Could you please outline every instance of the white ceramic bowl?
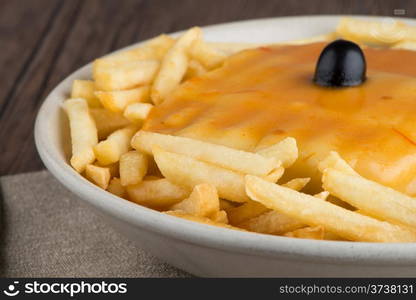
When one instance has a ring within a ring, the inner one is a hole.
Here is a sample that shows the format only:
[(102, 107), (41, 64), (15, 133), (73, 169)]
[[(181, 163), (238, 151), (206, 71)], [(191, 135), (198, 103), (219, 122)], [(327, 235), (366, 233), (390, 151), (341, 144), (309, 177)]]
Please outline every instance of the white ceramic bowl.
[[(199, 276), (220, 276), (289, 277), (310, 276), (322, 277), (345, 276), (416, 276), (416, 244), (388, 244), (321, 241), (296, 239), (224, 229), (196, 223), (166, 215), (138, 205), (117, 197), (95, 186), (74, 171), (68, 164), (69, 141), (67, 120), (60, 106), (69, 93), (72, 79), (91, 77), (91, 66), (87, 65), (71, 75), (56, 87), (47, 98), (40, 109), (35, 126), (35, 137), (37, 149), (44, 163), (49, 170), (59, 181), (102, 215), (105, 220), (131, 239), (137, 242), (138, 246), (167, 262), (179, 268)], [(254, 20), (211, 26), (204, 28), (206, 38), (213, 41), (260, 42), (274, 42), (312, 36), (333, 30), (340, 18), (336, 16), (308, 16)], [(405, 20), (410, 23), (416, 23), (411, 20)]]

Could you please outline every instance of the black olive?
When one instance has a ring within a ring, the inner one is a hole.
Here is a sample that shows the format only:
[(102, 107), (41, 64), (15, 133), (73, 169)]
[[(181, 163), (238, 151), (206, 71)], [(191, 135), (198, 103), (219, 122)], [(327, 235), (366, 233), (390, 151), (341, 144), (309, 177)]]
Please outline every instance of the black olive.
[(344, 40), (336, 40), (325, 47), (321, 53), (315, 70), (314, 81), (317, 84), (321, 86), (334, 87), (343, 87), (356, 86), (362, 84), (366, 78), (366, 61), (363, 53), (360, 47), (356, 44), (350, 41)]

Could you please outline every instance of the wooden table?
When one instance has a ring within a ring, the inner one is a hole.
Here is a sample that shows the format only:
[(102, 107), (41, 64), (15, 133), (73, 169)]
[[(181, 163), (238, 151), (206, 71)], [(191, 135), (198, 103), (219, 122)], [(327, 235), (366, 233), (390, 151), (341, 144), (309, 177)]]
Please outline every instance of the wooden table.
[(408, 0), (354, 0), (337, 1), (332, 0), (170, 0), (4, 0), (0, 0), (0, 43), (1, 47), (0, 68), (0, 175), (11, 174), (42, 169), (43, 165), (38, 157), (34, 144), (33, 133), (33, 126), (37, 110), (50, 90), (69, 74), (96, 57), (140, 40), (146, 39), (161, 33), (182, 30), (194, 25), (204, 25), (245, 19), (292, 15), (317, 14), (364, 14), (393, 16), (395, 9), (406, 9), (406, 17), (416, 17), (416, 1)]

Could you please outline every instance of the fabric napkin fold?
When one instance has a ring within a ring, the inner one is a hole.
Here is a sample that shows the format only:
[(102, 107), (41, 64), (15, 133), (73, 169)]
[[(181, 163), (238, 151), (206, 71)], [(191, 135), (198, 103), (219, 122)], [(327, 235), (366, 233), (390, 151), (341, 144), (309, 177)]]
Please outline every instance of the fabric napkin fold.
[(0, 220), (1, 224), (0, 233), (0, 276), (5, 277), (186, 277), (190, 275), (171, 266), (146, 253), (125, 237), (116, 232), (88, 207), (79, 200), (76, 196), (66, 189), (47, 171), (36, 172), (0, 177)]

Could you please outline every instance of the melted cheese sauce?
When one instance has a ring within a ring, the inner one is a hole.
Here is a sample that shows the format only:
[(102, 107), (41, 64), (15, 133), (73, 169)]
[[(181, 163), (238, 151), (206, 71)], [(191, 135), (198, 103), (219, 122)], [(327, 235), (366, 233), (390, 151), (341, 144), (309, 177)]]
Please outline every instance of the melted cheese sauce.
[(286, 173), (287, 178), (312, 176), (315, 188), (319, 187), (321, 175), (317, 169), (317, 164), (332, 150), (339, 152), (361, 175), (411, 195), (416, 195), (416, 88), (416, 52), (404, 50), (364, 48), (367, 64), (367, 80), (362, 86), (346, 88), (323, 88), (312, 83), (315, 65), (325, 43), (315, 43), (301, 46), (277, 46), (244, 51), (228, 59), (222, 68), (185, 82), (162, 104), (155, 107), (144, 126), (144, 130), (190, 137), (248, 151), (253, 151), (275, 143), (288, 136), (296, 138), (300, 153), (298, 161)]

